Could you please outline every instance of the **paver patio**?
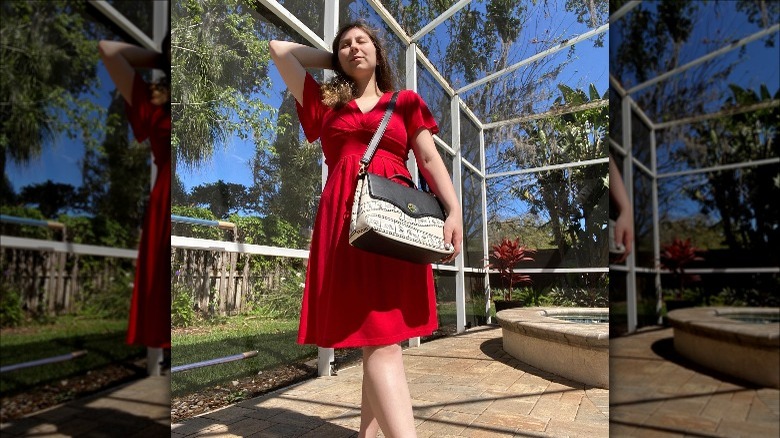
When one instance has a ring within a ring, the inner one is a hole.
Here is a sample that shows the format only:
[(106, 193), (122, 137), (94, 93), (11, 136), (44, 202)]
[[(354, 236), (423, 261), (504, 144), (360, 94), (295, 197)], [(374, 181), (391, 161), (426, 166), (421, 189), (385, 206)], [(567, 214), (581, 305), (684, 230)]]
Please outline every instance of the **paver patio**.
[[(427, 342), (418, 347), (404, 350), (404, 359), (412, 397), (418, 437), (608, 437), (609, 391), (566, 380), (527, 365), (505, 353), (501, 346), (501, 328), (489, 327), (471, 330), (463, 334)], [(337, 376), (318, 378), (172, 425), (171, 437), (355, 437), (359, 426), (362, 366), (358, 365), (338, 372)]]
[(157, 438), (170, 436), (170, 378), (166, 375), (141, 379), (89, 397), (53, 407), (24, 418), (0, 424), (0, 434), (4, 437), (79, 437), (100, 438), (104, 437)]
[(764, 388), (708, 370), (679, 356), (673, 348), (673, 332), (671, 328), (651, 327), (640, 330), (635, 334), (610, 340), (610, 402), (611, 406), (610, 435), (618, 437), (780, 437), (780, 390)]

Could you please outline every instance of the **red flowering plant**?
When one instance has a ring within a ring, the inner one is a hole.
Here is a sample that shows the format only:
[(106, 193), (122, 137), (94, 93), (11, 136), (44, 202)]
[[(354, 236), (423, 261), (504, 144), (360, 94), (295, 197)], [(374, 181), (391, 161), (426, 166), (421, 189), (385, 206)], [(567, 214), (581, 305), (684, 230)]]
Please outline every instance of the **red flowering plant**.
[(692, 245), (690, 238), (683, 241), (675, 237), (672, 242), (663, 246), (660, 257), (662, 267), (672, 271), (679, 281), (679, 289), (675, 291), (675, 299), (682, 299), (683, 290), (686, 283), (692, 283), (700, 280), (699, 275), (689, 275), (685, 273), (685, 268), (694, 261), (702, 261), (705, 259), (697, 254), (702, 251)]
[(492, 251), (491, 258), (494, 262), (487, 265), (491, 268), (496, 268), (499, 272), (502, 279), (508, 283), (509, 288), (505, 290), (503, 299), (506, 301), (511, 301), (511, 295), (513, 286), (517, 284), (530, 283), (531, 280), (529, 275), (515, 273), (513, 269), (521, 262), (535, 260), (530, 256), (536, 252), (519, 243), (519, 239), (511, 240), (504, 238), (500, 243), (492, 246)]

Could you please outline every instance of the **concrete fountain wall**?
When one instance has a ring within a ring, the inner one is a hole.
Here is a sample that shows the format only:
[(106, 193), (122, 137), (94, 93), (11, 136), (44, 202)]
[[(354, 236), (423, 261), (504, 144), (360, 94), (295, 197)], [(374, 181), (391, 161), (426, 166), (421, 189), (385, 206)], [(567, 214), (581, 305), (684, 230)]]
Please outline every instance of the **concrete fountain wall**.
[(777, 319), (780, 314), (779, 308), (698, 307), (674, 310), (666, 316), (673, 328), (675, 350), (683, 356), (708, 368), (764, 386), (780, 388), (780, 323), (776, 322), (759, 324), (739, 321), (733, 317), (765, 317)]
[(525, 363), (568, 379), (584, 383), (591, 386), (609, 389), (609, 324), (587, 324), (562, 320), (555, 317), (585, 316), (602, 317), (608, 314), (608, 308), (557, 308), (535, 307), (503, 310), (497, 313), (497, 319), (502, 329), (503, 347), (506, 352)]

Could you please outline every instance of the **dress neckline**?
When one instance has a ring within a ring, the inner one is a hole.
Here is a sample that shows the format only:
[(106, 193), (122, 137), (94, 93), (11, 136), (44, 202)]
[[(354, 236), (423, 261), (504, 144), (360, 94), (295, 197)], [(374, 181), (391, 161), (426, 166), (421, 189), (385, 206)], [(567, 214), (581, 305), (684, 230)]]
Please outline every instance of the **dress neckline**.
[(356, 101), (356, 99), (351, 100), (349, 104), (353, 104), (356, 109), (363, 115), (365, 115), (369, 114), (375, 110), (382, 102), (385, 97), (389, 94), (392, 94), (385, 91), (373, 107), (368, 110), (367, 112), (363, 112), (360, 108)]

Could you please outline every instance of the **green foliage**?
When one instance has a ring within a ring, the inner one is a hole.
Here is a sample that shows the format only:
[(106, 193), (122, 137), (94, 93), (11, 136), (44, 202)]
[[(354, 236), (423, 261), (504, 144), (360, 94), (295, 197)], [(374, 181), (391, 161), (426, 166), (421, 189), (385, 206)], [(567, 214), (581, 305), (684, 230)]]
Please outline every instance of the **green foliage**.
[(248, 188), (240, 184), (232, 183), (226, 183), (222, 180), (218, 180), (217, 182), (213, 183), (199, 185), (193, 188), (188, 198), (189, 203), (207, 207), (213, 214), (216, 218), (225, 219), (231, 214), (246, 208), (251, 201), (251, 196), (248, 195)]
[(0, 117), (0, 165), (4, 170), (6, 157), (17, 163), (26, 163), (39, 156), (46, 141), (53, 140), (59, 133), (65, 133), (71, 138), (82, 137), (87, 144), (95, 144), (95, 133), (101, 132), (102, 110), (90, 100), (90, 92), (95, 76), (98, 53), (96, 45), (98, 27), (87, 25), (85, 3), (65, 0), (38, 2), (16, 0), (2, 2), (2, 25), (0, 49), (1, 64), (0, 73)]
[(274, 132), (273, 119), (268, 115), (274, 111), (258, 97), (267, 92), (269, 84), (267, 71), (269, 56), (267, 40), (258, 37), (255, 28), (257, 21), (250, 13), (252, 8), (237, 0), (186, 0), (172, 3), (171, 11), (172, 47), (172, 146), (176, 163), (180, 162), (189, 167), (197, 167), (213, 155), (215, 146), (224, 144), (233, 134), (242, 139), (252, 139), (259, 148), (266, 148), (268, 143), (267, 134)]
[[(780, 198), (780, 174), (775, 166), (754, 166), (732, 171), (709, 172), (701, 183), (690, 184), (682, 189), (689, 199), (698, 202), (702, 215), (709, 216), (716, 212), (721, 219), (720, 224), (724, 242), (731, 249), (750, 248), (770, 255), (780, 243), (780, 204), (773, 201)], [(693, 127), (667, 134), (682, 136), (685, 146), (676, 150), (673, 157), (692, 168), (700, 167), (702, 163), (713, 166), (770, 159), (780, 156), (780, 131), (777, 126), (780, 121), (780, 109), (775, 106), (706, 121)], [(722, 106), (723, 110), (769, 102), (780, 97), (780, 88), (772, 95), (764, 84), (757, 90), (744, 89), (734, 84), (730, 84), (730, 99)]]
[[(215, 240), (222, 240), (223, 235), (223, 231), (215, 227), (199, 225), (192, 225), (173, 222), (172, 225), (172, 235), (191, 237)], [(171, 211), (172, 215), (185, 216), (183, 217), (211, 220), (217, 220), (213, 213), (208, 209), (200, 207), (175, 205), (171, 205)]]
[(83, 316), (98, 318), (113, 319), (120, 319), (125, 318), (129, 315), (132, 290), (131, 283), (133, 279), (133, 272), (129, 270), (125, 271), (119, 271), (117, 277), (113, 278), (107, 287), (98, 289), (86, 284), (82, 293), (81, 308), (78, 313)]
[(567, 307), (608, 307), (609, 303), (606, 288), (588, 288), (562, 287), (554, 286), (547, 294), (553, 305)]
[(4, 280), (0, 286), (0, 328), (19, 326), (23, 322), (25, 317), (19, 292), (13, 287), (8, 278), (4, 278)]
[[(6, 235), (39, 239), (50, 239), (54, 237), (54, 232), (45, 227), (12, 224), (3, 222), (0, 226), (2, 227), (2, 234)], [(0, 214), (23, 218), (42, 220), (48, 219), (37, 209), (23, 206), (16, 206), (0, 205)]]
[[(573, 266), (602, 266), (606, 264), (607, 236), (603, 226), (607, 220), (609, 201), (605, 179), (608, 173), (607, 164), (535, 172), (535, 178), (506, 180), (506, 187), (497, 187), (491, 191), (491, 199), (488, 204), (493, 213), (518, 199), (530, 207), (529, 214), (552, 236), (551, 243), (558, 249), (561, 260)], [(598, 106), (585, 110), (521, 124), (512, 135), (514, 147), (504, 150), (501, 155), (502, 161), (515, 163), (518, 168), (541, 167), (567, 162), (602, 158), (607, 156), (607, 129), (609, 122), (608, 106)], [(560, 96), (556, 100), (552, 109), (582, 105), (607, 98), (607, 94), (600, 95), (593, 84), (586, 90), (576, 90), (564, 85), (559, 85)]]
[(127, 322), (126, 314), (122, 319), (116, 320), (88, 318), (71, 316), (62, 316), (50, 319), (47, 323), (29, 325), (18, 331), (10, 330), (0, 336), (0, 365), (7, 365), (35, 360), (47, 357), (65, 354), (80, 350), (87, 350), (88, 354), (77, 359), (14, 371), (13, 377), (0, 379), (0, 391), (4, 396), (22, 392), (49, 384), (57, 384), (61, 380), (83, 375), (90, 370), (100, 369), (110, 364), (121, 363), (126, 366), (132, 367), (131, 363), (145, 355), (142, 348), (125, 344)]
[(172, 300), (171, 313), (171, 323), (172, 327), (188, 327), (195, 323), (196, 319), (195, 305), (192, 293), (186, 286), (181, 283), (175, 282), (171, 285)]

